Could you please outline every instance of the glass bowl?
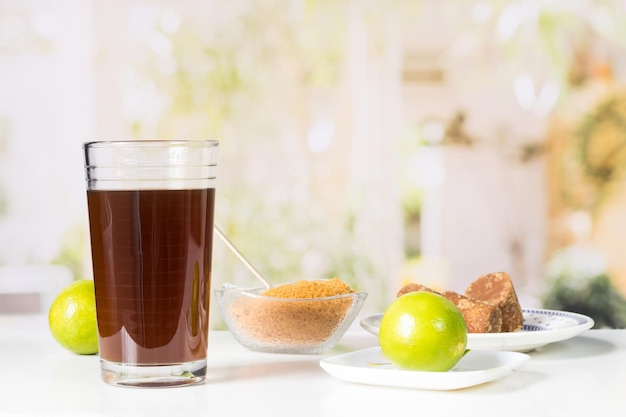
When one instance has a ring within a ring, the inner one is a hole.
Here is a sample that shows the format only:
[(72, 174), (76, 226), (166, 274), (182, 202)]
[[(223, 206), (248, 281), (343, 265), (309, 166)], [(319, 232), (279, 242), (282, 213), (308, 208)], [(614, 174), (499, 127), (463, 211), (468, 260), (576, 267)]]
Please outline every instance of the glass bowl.
[(335, 345), (355, 319), (367, 297), (367, 293), (357, 292), (321, 298), (274, 298), (261, 295), (267, 288), (244, 289), (225, 284), (221, 289), (214, 290), (218, 304), (226, 324), (234, 337), (242, 346), (254, 351), (280, 353), (311, 354), (322, 353)]

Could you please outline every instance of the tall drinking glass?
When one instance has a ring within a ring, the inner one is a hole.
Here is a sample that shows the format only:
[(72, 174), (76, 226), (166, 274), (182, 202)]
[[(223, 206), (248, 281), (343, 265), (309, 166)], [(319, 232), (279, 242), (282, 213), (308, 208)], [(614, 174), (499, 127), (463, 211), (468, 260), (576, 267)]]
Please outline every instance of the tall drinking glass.
[(99, 338), (99, 351), (103, 381), (115, 385), (146, 387), (181, 386), (205, 380), (207, 352), (215, 190), (218, 142), (213, 141), (151, 140), (147, 141), (98, 141), (84, 144), (88, 207)]

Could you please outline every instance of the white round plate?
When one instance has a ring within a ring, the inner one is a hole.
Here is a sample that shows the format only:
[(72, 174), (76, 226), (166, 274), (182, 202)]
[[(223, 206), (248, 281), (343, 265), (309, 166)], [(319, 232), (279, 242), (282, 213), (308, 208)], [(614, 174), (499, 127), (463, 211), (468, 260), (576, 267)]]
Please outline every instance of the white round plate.
[(430, 390), (453, 390), (465, 388), (496, 380), (512, 373), (526, 364), (530, 357), (522, 353), (514, 352), (479, 350), (469, 351), (449, 372), (428, 372), (404, 370), (398, 368), (389, 361), (382, 353), (379, 346), (322, 359), (319, 364), (328, 374), (345, 381), (373, 385)]
[[(521, 352), (526, 352), (547, 344), (564, 340), (571, 338), (591, 328), (594, 323), (593, 319), (581, 314), (554, 310), (538, 309), (522, 309), (524, 317), (524, 324), (520, 331), (505, 333), (469, 333), (467, 349), (503, 350)], [(378, 314), (363, 319), (360, 323), (364, 329), (377, 336), (382, 314)]]

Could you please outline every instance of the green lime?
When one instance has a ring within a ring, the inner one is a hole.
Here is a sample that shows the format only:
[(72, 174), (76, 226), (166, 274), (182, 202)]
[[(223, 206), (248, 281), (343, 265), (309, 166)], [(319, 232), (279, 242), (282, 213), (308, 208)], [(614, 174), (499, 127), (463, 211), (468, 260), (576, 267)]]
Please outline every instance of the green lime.
[(94, 354), (98, 352), (98, 335), (96, 315), (94, 285), (93, 281), (84, 279), (73, 282), (62, 290), (52, 303), (48, 316), (50, 331), (55, 340), (63, 347), (77, 354)]
[(389, 306), (382, 317), (379, 331), (379, 340), (382, 351), (386, 357), (400, 368), (412, 370), (445, 372), (451, 369), (461, 358), (465, 353), (467, 342), (467, 331), (465, 322), (462, 315), (456, 306), (449, 300), (438, 294), (422, 291), (418, 291), (405, 294), (393, 301)]

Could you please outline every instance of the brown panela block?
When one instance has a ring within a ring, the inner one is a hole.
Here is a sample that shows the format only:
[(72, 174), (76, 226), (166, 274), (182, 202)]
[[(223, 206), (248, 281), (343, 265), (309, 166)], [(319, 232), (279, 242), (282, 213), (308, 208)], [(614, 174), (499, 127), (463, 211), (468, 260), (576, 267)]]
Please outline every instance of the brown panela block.
[(461, 294), (451, 291), (446, 291), (441, 294), (454, 303), (464, 317), (466, 324), (468, 333), (497, 333), (501, 332), (502, 324), (502, 316), (501, 311), (497, 306), (477, 300), (471, 299)]
[(409, 283), (401, 288), (398, 292), (396, 296), (397, 297), (399, 297), (409, 292), (422, 291), (437, 293), (437, 292), (433, 290), (426, 286), (420, 284), (414, 283)]
[(477, 300), (490, 304), (495, 305), (500, 309), (502, 318), (502, 332), (509, 332), (521, 329), (523, 324), (523, 314), (510, 276), (504, 272), (494, 272), (482, 276), (470, 283), (465, 292), (465, 296)]

